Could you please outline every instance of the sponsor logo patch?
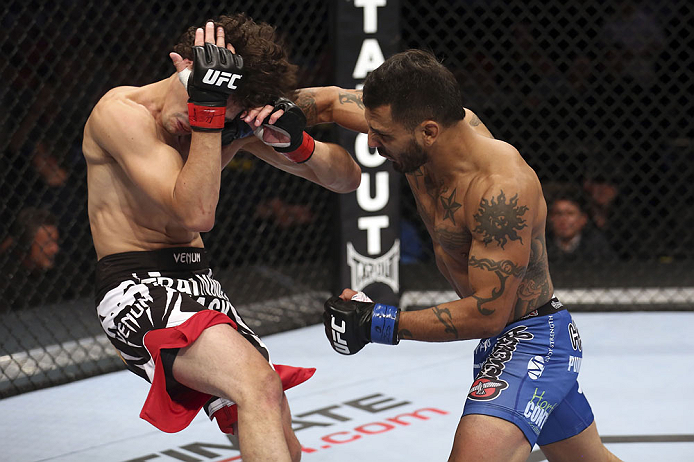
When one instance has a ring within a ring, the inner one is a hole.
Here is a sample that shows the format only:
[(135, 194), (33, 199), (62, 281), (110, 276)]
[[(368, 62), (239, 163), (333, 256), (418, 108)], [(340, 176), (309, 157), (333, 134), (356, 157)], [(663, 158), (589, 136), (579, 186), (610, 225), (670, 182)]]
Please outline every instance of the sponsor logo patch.
[(508, 388), (508, 383), (502, 380), (498, 380), (483, 377), (475, 380), (472, 385), (468, 396), (470, 399), (479, 400), (493, 400), (500, 394), (502, 390)]
[(527, 403), (524, 412), (524, 416), (528, 419), (536, 434), (539, 434), (552, 411), (557, 404), (551, 404), (546, 400), (544, 398), (545, 390), (538, 394), (538, 388), (535, 388), (532, 398)]
[(544, 358), (541, 356), (533, 356), (528, 363), (528, 376), (533, 380), (537, 380), (542, 374), (544, 370)]
[(527, 331), (527, 326), (516, 326), (499, 337), (489, 356), (481, 366), (480, 371), (469, 392), (468, 398), (477, 401), (487, 401), (492, 400), (499, 396), (502, 391), (508, 387), (508, 383), (499, 378), (503, 372), (506, 363), (512, 359), (513, 353), (520, 341), (533, 339), (534, 335)]
[(581, 340), (580, 335), (574, 321), (568, 324), (568, 330), (573, 350), (582, 351), (582, 344)]

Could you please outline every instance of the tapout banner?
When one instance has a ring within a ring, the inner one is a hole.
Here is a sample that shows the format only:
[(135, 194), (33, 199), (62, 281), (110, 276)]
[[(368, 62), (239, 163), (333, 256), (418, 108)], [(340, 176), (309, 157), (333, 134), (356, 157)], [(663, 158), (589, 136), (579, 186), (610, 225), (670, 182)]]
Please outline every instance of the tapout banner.
[[(364, 292), (379, 303), (398, 304), (400, 290), (399, 266), (400, 258), (399, 222), (400, 206), (400, 174), (394, 171), (391, 164), (368, 147), (367, 135), (340, 129), (339, 138), (341, 145), (351, 152), (363, 170), (361, 184), (356, 192), (340, 196), (341, 240), (339, 282), (338, 292), (347, 287)], [(389, 56), (399, 51), (398, 47), (400, 34), (399, 29), (400, 1), (391, 0), (342, 0), (337, 2), (336, 20), (336, 83), (343, 88), (360, 88), (369, 72), (377, 68)]]

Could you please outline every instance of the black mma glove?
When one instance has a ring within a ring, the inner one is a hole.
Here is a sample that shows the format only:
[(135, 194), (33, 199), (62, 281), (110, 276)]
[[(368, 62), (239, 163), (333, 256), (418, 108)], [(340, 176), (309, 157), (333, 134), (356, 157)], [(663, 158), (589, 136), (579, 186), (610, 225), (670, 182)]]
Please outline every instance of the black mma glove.
[[(312, 155), (315, 149), (315, 142), (313, 138), (304, 131), (306, 124), (306, 118), (303, 112), (297, 105), (287, 98), (278, 98), (274, 103), (274, 108), (273, 113), (279, 110), (283, 110), (284, 114), (272, 125), (267, 123), (269, 116), (265, 120), (255, 131), (256, 136), (272, 147), (293, 162), (298, 163), (306, 162)], [(266, 142), (263, 138), (263, 133), (266, 127), (281, 133), (289, 138), (290, 142), (280, 143), (272, 143)]]
[(189, 95), (188, 105), (189, 121), (193, 131), (221, 131), (224, 127), (226, 106), (229, 95), (237, 91), (243, 75), (243, 61), (241, 56), (234, 54), (228, 49), (205, 42), (205, 46), (193, 46), (193, 70), (188, 80), (187, 90)]
[(224, 146), (228, 145), (237, 139), (241, 139), (253, 134), (253, 129), (249, 125), (239, 118), (238, 117), (234, 119), (225, 121), (221, 137), (221, 145)]
[(353, 299), (348, 301), (343, 300), (338, 297), (332, 297), (325, 302), (324, 307), (323, 319), (326, 335), (335, 351), (344, 355), (352, 355), (361, 350), (366, 344), (372, 342), (393, 345), (399, 344), (398, 331), (398, 326), (400, 310), (394, 306), (358, 301)]

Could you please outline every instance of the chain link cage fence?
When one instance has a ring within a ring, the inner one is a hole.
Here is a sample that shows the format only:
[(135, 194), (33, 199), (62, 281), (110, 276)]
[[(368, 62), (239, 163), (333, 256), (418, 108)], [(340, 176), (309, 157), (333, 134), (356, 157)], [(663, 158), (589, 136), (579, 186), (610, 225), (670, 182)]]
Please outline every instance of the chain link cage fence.
[[(497, 137), (515, 145), (542, 180), (550, 209), (548, 243), (560, 242), (573, 206), (583, 210), (586, 223), (579, 254), (550, 249), (551, 267), (557, 291), (589, 308), (594, 303), (669, 309), (692, 309), (694, 226), (692, 94), (694, 8), (685, 0), (657, 2), (477, 1), (401, 1), (401, 48), (429, 48), (457, 75), (467, 104)], [(107, 90), (118, 85), (142, 85), (167, 77), (173, 70), (166, 55), (188, 25), (198, 24), (223, 12), (210, 2), (172, 2), (65, 0), (6, 1), (0, 8), (3, 87), (0, 94), (5, 110), (0, 117), (0, 268), (0, 398), (122, 368), (122, 364), (102, 332), (93, 307), (94, 254), (86, 211), (86, 169), (81, 153), (81, 131), (92, 107)], [(250, 326), (262, 335), (317, 323), (323, 301), (333, 289), (337, 257), (335, 195), (270, 167), (242, 153), (224, 171), (216, 227), (204, 236), (216, 276)], [(275, 25), (287, 41), (292, 61), (300, 66), (300, 86), (333, 84), (333, 2), (256, 0), (226, 2), (224, 12), (244, 11), (255, 19)], [(453, 297), (436, 268), (431, 247), (409, 191), (402, 191), (402, 306), (424, 306)], [(332, 129), (319, 127), (312, 132), (318, 139), (332, 140)]]
[[(690, 2), (669, 0), (662, 2), (626, 1), (435, 1), (402, 3), (401, 21), (403, 48), (429, 48), (457, 76), (468, 108), (472, 109), (495, 136), (514, 145), (539, 176), (549, 208), (547, 240), (550, 269), (558, 296), (578, 309), (604, 309), (610, 306), (622, 309), (693, 309), (694, 205), (694, 163), (692, 81), (694, 66), (694, 8)], [(403, 278), (404, 304), (427, 307), (456, 296), (429, 263), (434, 258), (410, 194), (403, 191)], [(574, 230), (585, 222), (579, 243), (571, 240)]]

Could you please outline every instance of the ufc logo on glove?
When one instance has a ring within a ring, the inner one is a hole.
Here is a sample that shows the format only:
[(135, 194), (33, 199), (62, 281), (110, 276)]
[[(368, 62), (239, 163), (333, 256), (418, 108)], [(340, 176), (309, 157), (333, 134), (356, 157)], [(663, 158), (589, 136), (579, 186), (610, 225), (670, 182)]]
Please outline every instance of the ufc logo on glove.
[(237, 89), (237, 86), (235, 85), (235, 81), (243, 77), (239, 74), (234, 74), (217, 70), (212, 69), (208, 69), (205, 75), (201, 81), (206, 84), (213, 85), (221, 87), (223, 83), (228, 82), (227, 87), (233, 90)]
[(340, 335), (345, 333), (346, 329), (345, 321), (343, 319), (338, 327), (335, 316), (331, 316), (332, 345), (335, 350), (343, 354), (349, 355), (350, 353), (346, 340), (342, 339)]
[(390, 345), (395, 345), (399, 344), (398, 329), (400, 310), (393, 306), (373, 303), (365, 294), (359, 292), (353, 296), (351, 300), (344, 300), (339, 297), (332, 297), (324, 303), (323, 321), (326, 335), (335, 351), (344, 355), (351, 355), (357, 353), (367, 344), (372, 342)]

